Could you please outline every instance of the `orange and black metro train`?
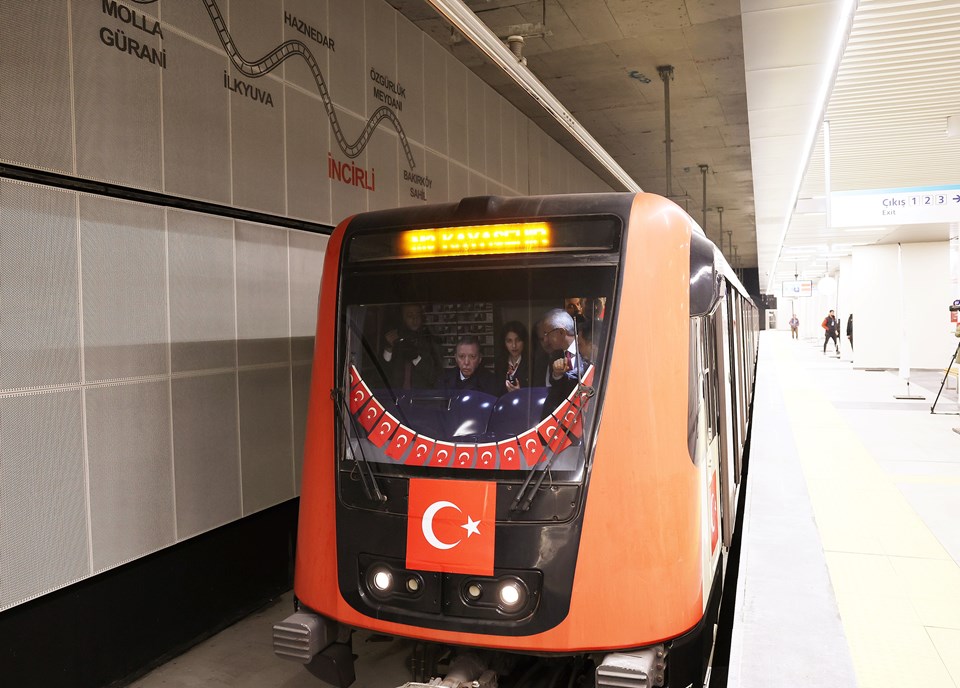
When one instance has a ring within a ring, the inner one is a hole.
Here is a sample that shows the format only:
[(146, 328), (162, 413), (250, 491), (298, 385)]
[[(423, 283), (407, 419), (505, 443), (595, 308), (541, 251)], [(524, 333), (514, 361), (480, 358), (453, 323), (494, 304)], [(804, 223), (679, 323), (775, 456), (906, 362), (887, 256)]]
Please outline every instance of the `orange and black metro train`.
[(319, 307), (302, 484), (295, 580), (296, 613), (273, 629), (276, 653), (302, 662), (323, 681), (344, 687), (354, 681), (351, 633), (356, 629), (410, 641), (412, 676), (397, 676), (398, 684), (444, 677), (449, 686), (700, 686), (708, 672), (727, 550), (732, 542), (757, 350), (757, 311), (730, 266), (689, 215), (671, 201), (655, 195), (616, 193), (512, 198), (475, 197), (456, 203), (365, 213), (348, 218), (336, 228), (327, 246)]

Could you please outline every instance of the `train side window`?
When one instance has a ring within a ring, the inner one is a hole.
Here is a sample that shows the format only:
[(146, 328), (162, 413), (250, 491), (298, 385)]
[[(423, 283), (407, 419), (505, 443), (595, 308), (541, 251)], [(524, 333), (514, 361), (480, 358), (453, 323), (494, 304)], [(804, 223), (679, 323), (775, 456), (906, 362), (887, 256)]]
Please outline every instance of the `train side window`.
[(720, 426), (719, 417), (719, 382), (717, 372), (716, 325), (716, 317), (711, 315), (704, 318), (701, 329), (700, 346), (702, 353), (702, 365), (704, 385), (703, 393), (704, 397), (708, 439), (712, 440), (717, 434)]

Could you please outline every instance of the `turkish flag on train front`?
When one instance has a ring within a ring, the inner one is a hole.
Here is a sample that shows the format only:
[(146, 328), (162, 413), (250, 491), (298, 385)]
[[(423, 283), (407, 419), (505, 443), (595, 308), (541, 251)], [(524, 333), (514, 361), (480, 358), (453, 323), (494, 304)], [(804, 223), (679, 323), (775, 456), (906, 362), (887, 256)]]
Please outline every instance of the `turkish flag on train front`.
[(496, 504), (496, 483), (452, 480), (410, 479), (409, 486), (406, 567), (409, 569), (492, 576), (494, 560)]

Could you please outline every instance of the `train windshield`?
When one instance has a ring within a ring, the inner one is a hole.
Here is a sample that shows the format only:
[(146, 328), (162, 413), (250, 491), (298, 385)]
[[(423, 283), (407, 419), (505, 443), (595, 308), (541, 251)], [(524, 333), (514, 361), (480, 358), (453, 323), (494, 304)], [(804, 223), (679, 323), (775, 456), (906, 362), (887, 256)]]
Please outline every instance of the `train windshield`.
[(589, 458), (606, 358), (617, 280), (619, 220), (606, 219), (577, 225), (609, 238), (590, 251), (541, 252), (535, 255), (432, 257), (419, 260), (347, 261), (344, 267), (339, 318), (339, 386), (337, 390), (342, 462), (362, 461), (377, 474), (520, 480), (532, 469), (549, 469), (553, 480), (579, 480)]

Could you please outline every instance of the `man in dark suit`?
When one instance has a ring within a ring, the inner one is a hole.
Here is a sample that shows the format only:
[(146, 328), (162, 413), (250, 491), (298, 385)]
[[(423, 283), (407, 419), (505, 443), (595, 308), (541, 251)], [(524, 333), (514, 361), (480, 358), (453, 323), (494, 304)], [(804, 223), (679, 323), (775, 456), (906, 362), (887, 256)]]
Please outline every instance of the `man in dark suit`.
[(565, 310), (557, 308), (546, 312), (540, 322), (541, 339), (544, 349), (550, 352), (549, 358), (550, 362), (545, 373), (545, 382), (550, 388), (543, 407), (544, 417), (555, 409), (575, 388), (590, 363), (580, 354), (577, 344), (577, 329), (573, 318)]
[(455, 357), (457, 364), (457, 368), (446, 369), (441, 376), (438, 386), (444, 390), (451, 391), (475, 390), (495, 396), (499, 395), (500, 388), (494, 375), (488, 370), (482, 367), (482, 359), (479, 341), (476, 336), (468, 335), (461, 338), (456, 347)]

